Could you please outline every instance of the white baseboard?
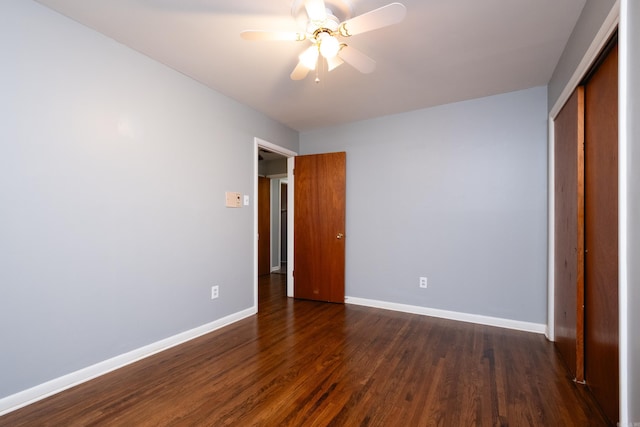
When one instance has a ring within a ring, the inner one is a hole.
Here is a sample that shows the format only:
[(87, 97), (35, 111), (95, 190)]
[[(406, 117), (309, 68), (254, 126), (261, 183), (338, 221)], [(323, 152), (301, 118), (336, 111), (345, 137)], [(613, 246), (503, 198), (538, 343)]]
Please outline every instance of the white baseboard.
[(546, 330), (546, 325), (528, 322), (470, 314), (403, 304), (374, 300), (346, 296), (345, 303), (389, 310), (422, 315), (453, 320), (498, 327), (522, 331), (544, 334)]
[(0, 416), (8, 413), (85, 382), (140, 360), (208, 333), (253, 315), (257, 313), (257, 308), (253, 307), (215, 321), (134, 350), (52, 380), (31, 388), (0, 399)]

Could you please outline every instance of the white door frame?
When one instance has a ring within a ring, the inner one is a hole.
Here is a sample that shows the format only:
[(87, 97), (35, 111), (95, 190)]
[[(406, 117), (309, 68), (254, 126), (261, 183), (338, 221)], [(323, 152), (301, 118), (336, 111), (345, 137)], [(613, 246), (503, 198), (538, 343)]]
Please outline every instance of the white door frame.
[(267, 150), (281, 155), (287, 157), (287, 178), (288, 182), (287, 191), (287, 297), (293, 297), (293, 290), (294, 282), (293, 275), (294, 247), (293, 238), (294, 232), (293, 217), (294, 209), (293, 205), (294, 197), (293, 193), (294, 185), (293, 168), (294, 162), (294, 158), (298, 153), (256, 137), (254, 139), (254, 190), (253, 188), (254, 225), (254, 306), (257, 312), (258, 306), (258, 244), (257, 240), (258, 218), (258, 209), (257, 205), (258, 191), (258, 159), (259, 149), (263, 148)]

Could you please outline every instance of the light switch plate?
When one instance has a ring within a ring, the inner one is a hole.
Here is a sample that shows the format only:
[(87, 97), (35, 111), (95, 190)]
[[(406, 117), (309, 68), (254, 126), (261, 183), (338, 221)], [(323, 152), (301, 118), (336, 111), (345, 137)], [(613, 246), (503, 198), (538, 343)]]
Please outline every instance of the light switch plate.
[(227, 192), (225, 193), (226, 199), (226, 207), (236, 208), (240, 208), (242, 205), (241, 194), (237, 192)]
[(244, 204), (245, 206), (249, 206), (249, 195), (244, 195)]

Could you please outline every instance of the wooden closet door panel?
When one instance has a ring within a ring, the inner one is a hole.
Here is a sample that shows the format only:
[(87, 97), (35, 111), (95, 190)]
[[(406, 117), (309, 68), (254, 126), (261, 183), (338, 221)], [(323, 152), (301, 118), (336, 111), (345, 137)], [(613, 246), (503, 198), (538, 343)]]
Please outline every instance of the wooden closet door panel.
[(585, 247), (585, 374), (586, 382), (612, 423), (618, 422), (619, 404), (619, 392), (618, 287), (618, 93), (618, 52), (617, 45), (612, 48), (586, 84), (585, 95)]
[(579, 381), (584, 381), (584, 344), (583, 339), (584, 323), (584, 279), (584, 263), (584, 87), (577, 87), (554, 121), (555, 149), (555, 304), (554, 320), (556, 345), (572, 374)]
[(271, 262), (270, 221), (270, 179), (265, 177), (258, 177), (258, 276), (270, 274), (271, 270)]

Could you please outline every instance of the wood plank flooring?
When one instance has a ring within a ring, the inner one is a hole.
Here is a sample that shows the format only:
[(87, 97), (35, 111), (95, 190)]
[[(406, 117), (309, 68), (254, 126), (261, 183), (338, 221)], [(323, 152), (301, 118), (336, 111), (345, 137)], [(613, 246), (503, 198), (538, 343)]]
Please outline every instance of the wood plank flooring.
[(379, 426), (596, 426), (608, 425), (585, 390), (572, 382), (553, 345), (541, 335), (356, 306), (292, 300), (285, 297), (285, 274), (261, 277), (259, 314), (1, 417), (0, 426)]

